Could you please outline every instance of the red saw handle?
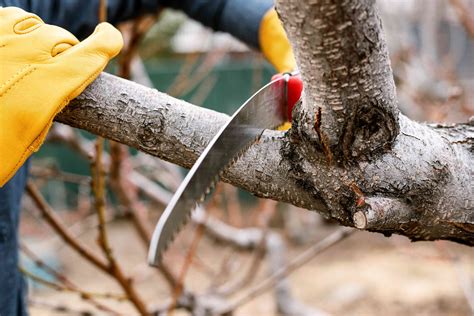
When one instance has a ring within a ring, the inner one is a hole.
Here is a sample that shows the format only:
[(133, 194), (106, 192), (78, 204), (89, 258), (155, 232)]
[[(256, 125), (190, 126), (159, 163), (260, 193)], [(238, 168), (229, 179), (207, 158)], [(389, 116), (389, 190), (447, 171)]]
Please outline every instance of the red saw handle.
[(284, 75), (289, 75), (287, 82), (287, 108), (288, 112), (287, 113), (288, 120), (291, 121), (292, 115), (292, 111), (295, 105), (300, 99), (303, 88), (303, 83), (300, 74), (283, 73), (279, 73), (272, 76), (272, 81), (280, 78), (286, 76)]

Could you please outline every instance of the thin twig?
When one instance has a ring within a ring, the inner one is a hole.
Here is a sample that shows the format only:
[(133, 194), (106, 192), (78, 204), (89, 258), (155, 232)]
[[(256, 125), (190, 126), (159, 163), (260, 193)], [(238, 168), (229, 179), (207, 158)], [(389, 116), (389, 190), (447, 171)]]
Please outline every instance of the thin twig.
[[(131, 215), (133, 224), (145, 246), (147, 248), (151, 241), (152, 230), (149, 224), (148, 217), (148, 212), (145, 206), (139, 201), (137, 188), (132, 179), (133, 167), (130, 161), (130, 154), (127, 146), (111, 141), (110, 144), (110, 165), (111, 185), (118, 197), (121, 204), (124, 205)], [(119, 74), (122, 78), (129, 79), (132, 75), (131, 65), (134, 57), (138, 56), (137, 53), (138, 47), (142, 39), (150, 28), (156, 21), (162, 11), (160, 10), (156, 15), (140, 18), (134, 21), (126, 34), (128, 35), (125, 47), (120, 55), (119, 66)], [(158, 268), (172, 290), (178, 283), (174, 275), (168, 267), (164, 265), (160, 265)]]
[(217, 63), (227, 54), (227, 50), (214, 50), (214, 51), (206, 53), (204, 60), (193, 73), (194, 65), (200, 60), (199, 55), (195, 54), (191, 54), (187, 56), (185, 63), (181, 68), (179, 74), (176, 76), (174, 81), (168, 89), (166, 93), (172, 96), (178, 97), (189, 93), (211, 73)]
[(83, 257), (104, 272), (109, 273), (109, 269), (107, 264), (104, 259), (100, 257), (74, 236), (66, 226), (62, 222), (58, 216), (47, 203), (44, 199), (36, 186), (34, 185), (32, 181), (27, 181), (26, 190), (36, 206), (39, 210), (44, 218), (62, 239)]
[(229, 280), (232, 275), (232, 272), (236, 270), (230, 268), (237, 267), (240, 259), (236, 255), (236, 249), (230, 248), (228, 254), (223, 254), (219, 270), (213, 277), (209, 286), (209, 291), (222, 285)]
[(64, 225), (43, 198), (38, 190), (31, 181), (29, 181), (26, 188), (28, 193), (32, 198), (36, 205), (40, 210), (47, 221), (63, 239), (67, 243), (82, 256), (106, 273), (114, 278), (120, 285), (136, 308), (140, 311), (141, 315), (148, 315), (145, 305), (139, 297), (129, 279), (124, 274), (120, 266), (104, 262), (104, 260), (100, 258), (71, 234), (71, 233)]
[(234, 186), (228, 184), (224, 184), (223, 192), (225, 201), (225, 206), (228, 218), (229, 223), (233, 226), (238, 227), (242, 227), (243, 223), (242, 212), (240, 205), (238, 193), (238, 189)]
[(104, 22), (107, 21), (107, 0), (100, 0), (99, 3), (99, 10), (98, 14), (99, 20), (100, 22)]
[(269, 231), (268, 225), (276, 210), (277, 202), (272, 200), (262, 200), (259, 204), (260, 212), (258, 212), (258, 221), (260, 224), (262, 231), (262, 233), (260, 241), (256, 247), (254, 252), (254, 256), (250, 265), (246, 273), (240, 279), (235, 282), (226, 285), (217, 290), (218, 293), (222, 295), (229, 296), (242, 289), (246, 285), (250, 283), (257, 273), (261, 265), (262, 260), (265, 256), (266, 250), (267, 238)]
[(61, 171), (55, 167), (47, 167), (31, 166), (30, 173), (33, 176), (37, 178), (43, 178), (50, 179), (52, 178), (64, 182), (78, 184), (82, 184), (90, 182), (90, 177), (73, 173)]
[[(78, 286), (71, 281), (63, 274), (58, 271), (47, 264), (32, 251), (27, 245), (20, 241), (20, 247), (23, 253), (33, 261), (35, 265), (52, 276), (56, 279), (61, 282), (67, 287), (78, 292), (85, 293), (85, 291), (80, 290)], [(87, 301), (92, 305), (101, 310), (113, 315), (120, 315), (119, 313), (97, 301), (91, 296), (81, 294), (81, 298)]]
[(194, 237), (192, 241), (191, 245), (186, 255), (185, 260), (180, 272), (177, 285), (175, 287), (173, 295), (171, 304), (169, 306), (168, 311), (171, 315), (173, 310), (177, 305), (178, 300), (181, 296), (183, 292), (184, 286), (184, 281), (197, 249), (198, 244), (202, 237), (206, 227), (202, 224), (198, 224), (195, 230)]
[[(74, 150), (78, 152), (84, 157), (90, 157), (92, 151), (94, 146), (92, 141), (86, 139), (69, 126), (61, 125), (56, 128), (50, 136), (53, 140), (62, 142), (69, 146)], [(171, 198), (171, 194), (167, 191), (163, 189), (157, 184), (133, 169), (128, 176), (132, 184), (136, 186), (149, 198), (155, 202), (165, 205)], [(124, 205), (129, 209), (132, 216), (133, 223), (138, 232), (140, 237), (146, 246), (149, 246), (151, 233), (147, 227), (149, 223), (141, 216), (142, 211), (135, 211), (137, 205), (132, 198), (129, 204)], [(177, 284), (176, 278), (168, 267), (162, 265), (159, 269), (172, 288)], [(103, 161), (111, 164), (111, 158), (103, 151)], [(90, 227), (95, 227), (98, 222), (94, 222)], [(111, 220), (114, 216), (109, 216)], [(126, 202), (129, 200), (122, 200)]]
[[(234, 248), (247, 250), (258, 248), (264, 238), (265, 231), (258, 228), (235, 228), (213, 217), (209, 216), (205, 222), (203, 220), (205, 214), (199, 210), (193, 214), (193, 221), (206, 224), (206, 233), (224, 243), (230, 245)], [(292, 297), (289, 285), (285, 278), (281, 278), (275, 286), (275, 295), (278, 311), (283, 315), (322, 315), (322, 313), (306, 306), (300, 303)], [(287, 253), (282, 239), (277, 233), (269, 231), (266, 237), (265, 247), (269, 268), (272, 274), (278, 272), (280, 268), (286, 266), (285, 256)], [(223, 310), (228, 314), (232, 311), (226, 308), (229, 304), (225, 302), (219, 308), (213, 305), (212, 310), (215, 312)], [(221, 300), (222, 294), (214, 291), (210, 289), (210, 293)], [(270, 216), (261, 216), (269, 220)], [(274, 208), (266, 207), (270, 210)]]
[(232, 311), (262, 294), (268, 290), (280, 280), (307, 263), (317, 255), (346, 238), (357, 230), (350, 228), (341, 228), (308, 249), (302, 253), (287, 265), (265, 279), (261, 281), (255, 286), (239, 297), (233, 302), (227, 306), (225, 311), (220, 311), (223, 313)]
[(193, 69), (199, 60), (199, 54), (186, 54), (184, 64), (180, 68), (178, 73), (174, 80), (170, 85), (166, 92), (168, 95), (176, 96), (180, 95), (182, 90), (185, 85), (187, 85)]
[(59, 304), (57, 303), (52, 303), (46, 302), (42, 299), (43, 300), (36, 300), (32, 298), (28, 298), (28, 305), (31, 307), (36, 307), (49, 310), (50, 311), (57, 313), (61, 313), (70, 316), (76, 315), (79, 316), (92, 315), (91, 311), (83, 309), (81, 310), (75, 310), (68, 306)]
[(471, 13), (461, 0), (450, 0), (451, 5), (454, 9), (461, 23), (464, 27), (466, 31), (470, 34), (470, 36), (474, 38), (474, 19), (470, 13)]
[(217, 82), (217, 75), (213, 74), (211, 74), (206, 80), (202, 82), (190, 100), (191, 103), (194, 104), (202, 106), (215, 86)]
[(116, 265), (116, 261), (113, 255), (108, 238), (108, 235), (106, 225), (105, 188), (105, 173), (102, 162), (102, 156), (104, 143), (104, 139), (99, 137), (96, 142), (96, 157), (92, 161), (91, 165), (92, 179), (92, 190), (95, 200), (95, 206), (98, 218), (98, 243), (108, 261), (110, 266)]
[(102, 163), (103, 143), (103, 139), (98, 138), (96, 142), (96, 157), (92, 164), (92, 186), (95, 199), (95, 205), (98, 216), (99, 223), (98, 228), (98, 243), (107, 259), (108, 263), (109, 274), (113, 276), (123, 289), (129, 300), (135, 307), (142, 316), (149, 314), (143, 300), (139, 295), (134, 286), (132, 281), (126, 276), (114, 255), (110, 246), (106, 226), (105, 191), (105, 174)]
[(81, 297), (86, 298), (112, 299), (118, 301), (126, 301), (127, 297), (123, 295), (119, 294), (107, 293), (101, 293), (89, 292), (67, 286), (68, 285), (62, 285), (42, 278), (34, 274), (22, 267), (19, 268), (23, 275), (36, 282), (53, 289), (59, 291), (75, 293), (79, 294)]
[(161, 14), (162, 10), (161, 8), (156, 14), (146, 15), (139, 17), (128, 24), (124, 25), (125, 31), (123, 31), (125, 42), (124, 48), (123, 48), (119, 57), (119, 70), (118, 72), (119, 76), (125, 79), (131, 79), (131, 67), (133, 58), (137, 55), (139, 45), (144, 37), (148, 31), (155, 23)]

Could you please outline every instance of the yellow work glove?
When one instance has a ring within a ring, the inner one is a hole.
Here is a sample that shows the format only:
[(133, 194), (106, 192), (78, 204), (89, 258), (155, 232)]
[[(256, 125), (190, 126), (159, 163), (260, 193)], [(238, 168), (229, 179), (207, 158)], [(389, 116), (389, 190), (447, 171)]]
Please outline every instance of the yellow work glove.
[(260, 48), (263, 54), (266, 58), (276, 69), (280, 73), (296, 71), (296, 64), (292, 49), (282, 25), (274, 8), (271, 8), (264, 16), (261, 22), (259, 30), (259, 38)]
[(108, 23), (99, 24), (94, 33), (81, 43), (69, 32), (59, 27), (46, 24), (37, 16), (13, 7), (0, 8), (0, 188), (10, 179), (31, 154), (39, 149), (52, 123), (54, 116), (64, 108), (70, 101), (81, 93), (100, 73), (105, 67), (110, 59), (118, 54), (123, 44), (121, 33)]

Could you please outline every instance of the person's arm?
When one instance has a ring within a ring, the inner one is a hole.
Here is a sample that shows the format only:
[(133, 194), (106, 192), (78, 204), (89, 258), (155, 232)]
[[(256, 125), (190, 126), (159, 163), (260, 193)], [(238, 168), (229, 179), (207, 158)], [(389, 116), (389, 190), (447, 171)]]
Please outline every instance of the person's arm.
[(215, 30), (219, 31), (228, 32), (248, 45), (261, 51), (270, 63), (272, 63), (279, 72), (290, 72), (296, 69), (296, 64), (291, 47), (284, 30), (273, 7), (273, 0), (162, 0), (161, 3), (165, 6), (181, 10), (194, 19)]
[[(107, 22), (114, 24), (127, 20), (146, 13), (154, 12), (161, 6), (177, 9), (183, 11), (190, 17), (215, 30), (229, 33), (255, 48), (259, 48), (259, 26), (264, 16), (273, 6), (272, 0), (108, 0), (107, 5)], [(67, 29), (78, 37), (81, 38), (89, 35), (98, 23), (99, 0), (0, 0), (0, 6), (15, 6), (32, 13), (36, 14), (43, 19), (46, 23), (56, 25)]]
[(184, 12), (190, 17), (215, 30), (229, 33), (254, 48), (260, 48), (259, 33), (260, 23), (265, 15), (273, 6), (273, 0), (163, 0), (161, 2), (164, 6), (180, 10)]
[[(93, 32), (95, 27), (99, 22), (98, 18), (99, 14), (99, 0), (0, 0), (0, 6), (6, 7), (9, 6), (14, 6), (37, 15), (46, 23), (59, 26), (68, 30), (80, 39), (87, 37)], [(107, 21), (112, 24), (116, 24), (120, 22), (128, 20), (144, 14), (156, 12), (160, 5), (160, 0), (109, 0), (107, 3)]]

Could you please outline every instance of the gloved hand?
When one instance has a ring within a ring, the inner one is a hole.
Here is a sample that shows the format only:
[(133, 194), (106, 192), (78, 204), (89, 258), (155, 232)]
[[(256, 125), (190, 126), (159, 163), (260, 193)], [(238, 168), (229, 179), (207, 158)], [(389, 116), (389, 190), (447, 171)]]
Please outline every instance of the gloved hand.
[(39, 149), (52, 123), (54, 116), (64, 108), (70, 101), (81, 93), (100, 73), (105, 67), (110, 59), (118, 54), (124, 44), (120, 32), (108, 23), (99, 24), (94, 33), (81, 43), (70, 33), (62, 28), (46, 24), (37, 16), (13, 7), (0, 8), (0, 188), (8, 181), (31, 154)]
[(293, 54), (292, 49), (280, 20), (279, 19), (277, 13), (273, 7), (264, 16), (260, 24), (259, 33), (259, 38), (260, 48), (263, 54), (266, 58), (276, 69), (279, 73), (291, 72), (296, 70), (296, 62)]
[[(274, 8), (271, 8), (264, 16), (260, 24), (259, 37), (261, 51), (266, 58), (276, 69), (280, 73), (272, 77), (272, 81), (286, 74), (284, 73), (291, 73), (296, 70), (296, 63), (291, 46), (282, 25)], [(303, 88), (303, 84), (300, 75), (292, 75), (288, 78), (287, 87), (287, 98), (288, 120), (291, 121), (291, 114), (294, 107), (300, 98)], [(281, 130), (285, 130), (291, 127), (291, 124), (287, 123), (279, 128)]]

